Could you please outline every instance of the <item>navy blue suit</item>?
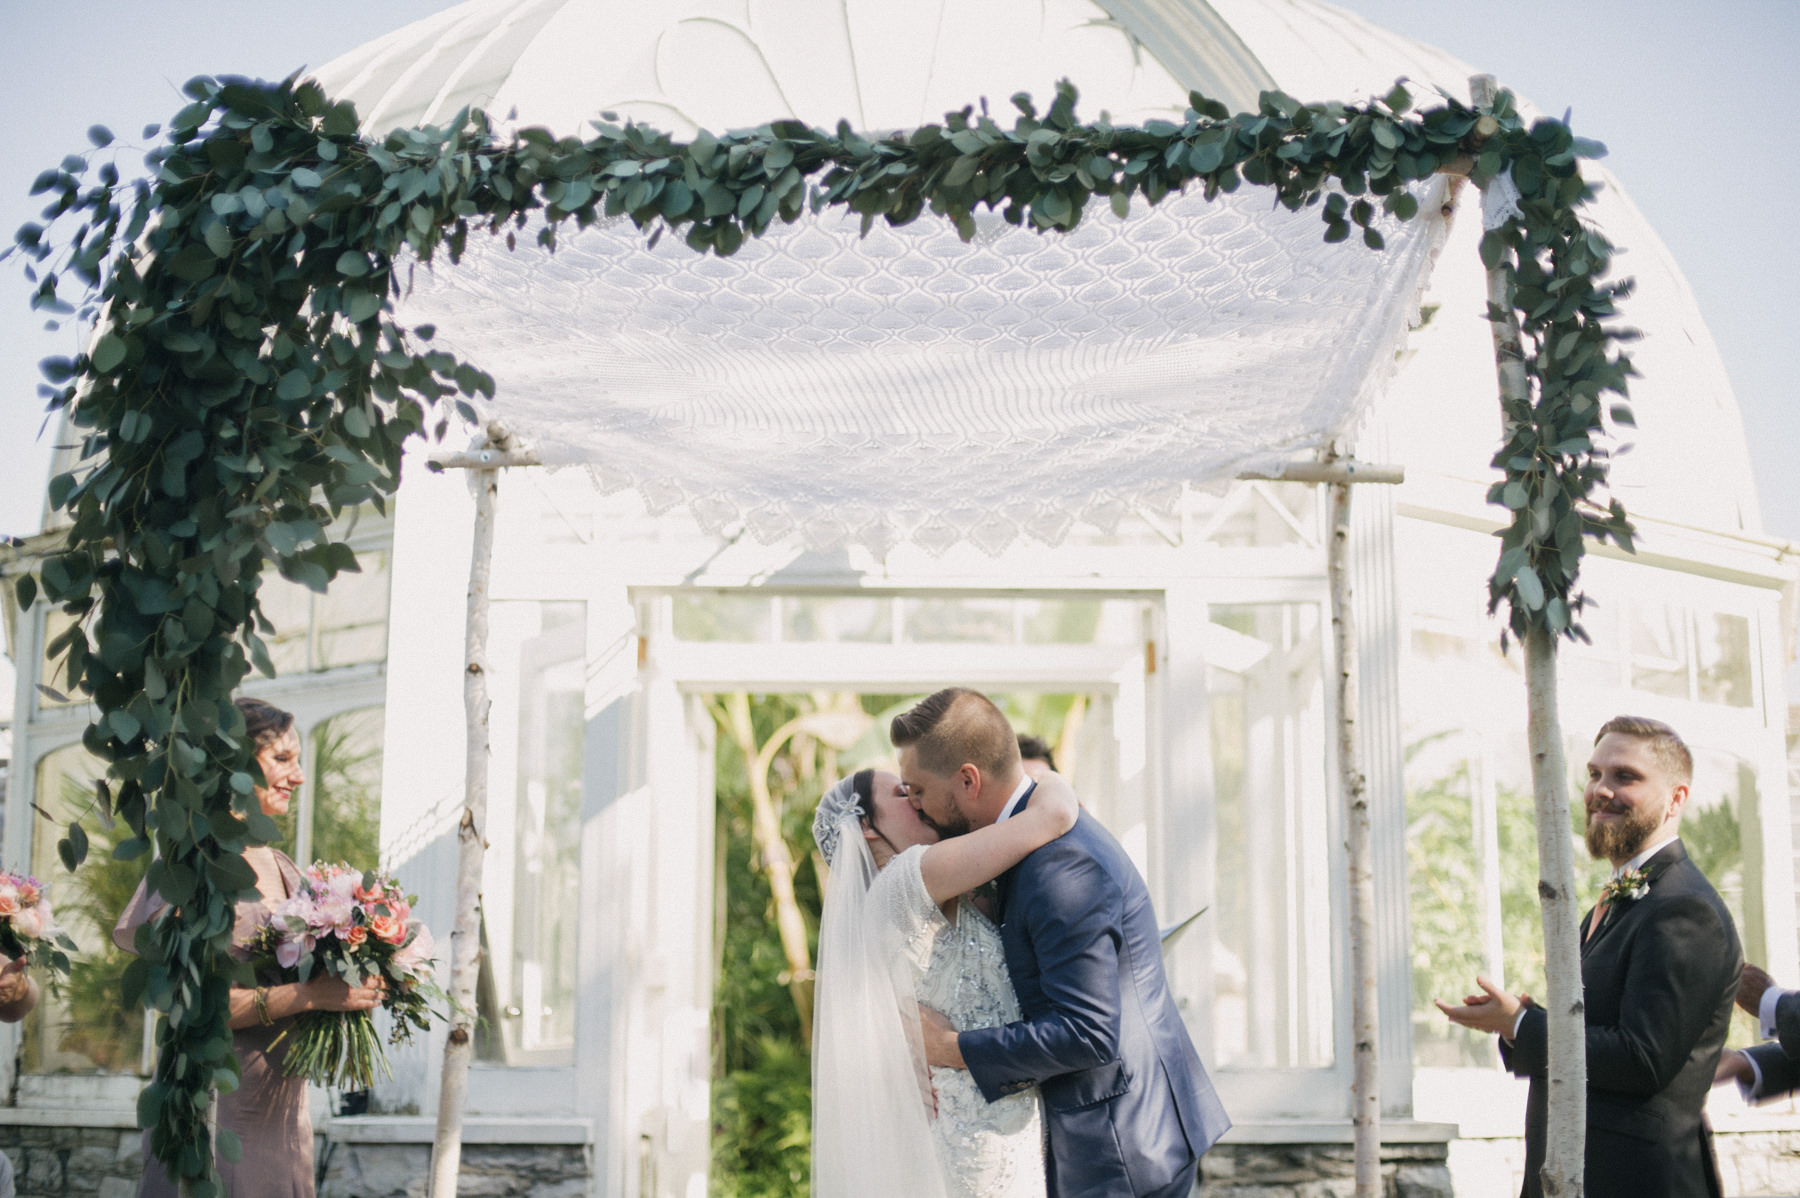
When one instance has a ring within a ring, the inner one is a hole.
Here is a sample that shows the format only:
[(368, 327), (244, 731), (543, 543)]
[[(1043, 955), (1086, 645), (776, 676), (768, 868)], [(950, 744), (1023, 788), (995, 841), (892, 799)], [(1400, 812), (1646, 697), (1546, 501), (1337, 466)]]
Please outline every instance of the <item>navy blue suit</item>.
[(1200, 1156), (1231, 1126), (1178, 1014), (1163, 969), (1159, 928), (1145, 884), (1118, 842), (1085, 811), (1071, 832), (1030, 855), (998, 880), (1006, 958), (1024, 1019), (1002, 1027), (961, 1032), (959, 1046), (973, 1078), (989, 1101), (1034, 1084), (1041, 1088), (1048, 1137), (1047, 1174), (1051, 1198), (1117, 1198), (1153, 1196), (1188, 1198)]

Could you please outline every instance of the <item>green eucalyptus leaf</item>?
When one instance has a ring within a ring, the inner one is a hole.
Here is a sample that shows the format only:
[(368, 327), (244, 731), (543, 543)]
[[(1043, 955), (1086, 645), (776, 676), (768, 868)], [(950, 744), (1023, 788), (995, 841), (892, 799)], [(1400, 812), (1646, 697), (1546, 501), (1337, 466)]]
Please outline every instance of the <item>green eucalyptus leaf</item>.
[(112, 373), (125, 360), (127, 348), (123, 339), (115, 333), (109, 331), (101, 336), (95, 346), (91, 356), (92, 365), (96, 372), (102, 374)]

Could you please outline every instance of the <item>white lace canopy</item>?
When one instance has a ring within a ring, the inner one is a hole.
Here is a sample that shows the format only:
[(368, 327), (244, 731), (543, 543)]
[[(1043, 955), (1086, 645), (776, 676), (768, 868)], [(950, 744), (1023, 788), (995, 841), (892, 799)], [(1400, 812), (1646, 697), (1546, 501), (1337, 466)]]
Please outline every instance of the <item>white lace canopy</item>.
[(627, 221), (566, 235), (556, 254), (477, 238), (460, 266), (421, 271), (401, 316), (440, 325), (440, 341), (497, 379), (495, 411), (551, 464), (586, 464), (605, 489), (636, 488), (655, 511), (686, 504), (709, 531), (742, 524), (760, 541), (799, 533), (812, 548), (859, 542), (880, 553), (903, 538), (937, 552), (963, 539), (996, 553), (1023, 535), (1054, 545), (1077, 520), (1109, 529), (1129, 509), (1171, 515), (1183, 488), (1282, 462), (1346, 433), (1389, 375), (1444, 229), (1441, 182), (1422, 193), (1420, 217), (1381, 225), (1388, 248), (1324, 244), (1317, 209), (1289, 214), (1252, 186), (1208, 203), (1196, 191), (1119, 220), (1098, 203), (1074, 234), (1035, 234), (982, 214), (975, 244), (963, 245), (947, 222), (932, 217), (858, 238), (858, 217), (824, 213), (749, 242), (733, 258), (700, 257), (673, 236), (651, 249)]

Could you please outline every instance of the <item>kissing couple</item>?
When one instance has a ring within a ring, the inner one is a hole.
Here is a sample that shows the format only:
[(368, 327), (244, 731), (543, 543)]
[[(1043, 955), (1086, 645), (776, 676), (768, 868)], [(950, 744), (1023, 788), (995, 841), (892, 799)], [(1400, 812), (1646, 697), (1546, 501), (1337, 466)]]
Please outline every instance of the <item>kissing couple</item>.
[(1070, 785), (1053, 774), (1036, 784), (1023, 770), (1014, 730), (996, 706), (977, 691), (951, 687), (931, 695), (891, 721), (901, 774), (866, 769), (836, 783), (820, 800), (813, 833), (829, 869), (820, 928), (815, 1004), (812, 1194), (821, 1198), (1187, 1198), (1196, 1184), (1200, 1157), (1230, 1125), (1177, 1011), (1163, 968), (1158, 923), (1144, 882), (1116, 839), (1079, 806)]

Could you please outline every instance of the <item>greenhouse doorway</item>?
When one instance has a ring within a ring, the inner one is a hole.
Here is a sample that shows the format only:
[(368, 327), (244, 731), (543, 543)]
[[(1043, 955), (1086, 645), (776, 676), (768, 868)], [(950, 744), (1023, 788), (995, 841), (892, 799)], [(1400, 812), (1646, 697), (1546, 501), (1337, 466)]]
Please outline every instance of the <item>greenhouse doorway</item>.
[[(1116, 834), (1154, 887), (1160, 785), (1153, 740), (1160, 596), (824, 595), (734, 591), (667, 595), (650, 652), (652, 672), (681, 691), (695, 780), (712, 817), (707, 876), (694, 879), (709, 901), (696, 915), (696, 938), (705, 943), (709, 1193), (806, 1193), (810, 1138), (810, 1054), (806, 1033), (822, 874), (809, 832), (818, 795), (838, 776), (866, 766), (894, 767), (886, 729), (893, 715), (942, 685), (970, 685), (992, 696), (1018, 730), (1044, 740), (1090, 810)], [(779, 934), (783, 914), (805, 929), (804, 947)], [(667, 1160), (678, 1175), (700, 1162)], [(781, 844), (768, 843), (770, 827), (779, 829)], [(665, 1188), (648, 1176), (646, 1194)]]

